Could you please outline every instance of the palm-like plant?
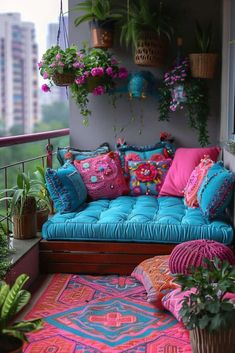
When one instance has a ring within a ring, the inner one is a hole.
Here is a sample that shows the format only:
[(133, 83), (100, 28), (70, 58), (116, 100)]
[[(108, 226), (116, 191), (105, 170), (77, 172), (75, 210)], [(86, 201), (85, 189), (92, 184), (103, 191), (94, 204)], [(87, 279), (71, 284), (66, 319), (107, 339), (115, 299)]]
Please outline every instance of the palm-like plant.
[(31, 296), (30, 292), (24, 289), (22, 289), (24, 285), (29, 278), (26, 274), (21, 274), (16, 280), (11, 288), (5, 281), (0, 282), (0, 351), (4, 352), (4, 347), (6, 346), (7, 342), (11, 342), (13, 336), (21, 341), (27, 341), (26, 333), (34, 331), (42, 328), (42, 319), (36, 319), (27, 321), (23, 321), (12, 323), (13, 319), (29, 301)]
[(173, 34), (173, 28), (171, 24), (171, 18), (167, 13), (160, 2), (158, 9), (152, 7), (148, 1), (144, 0), (139, 0), (131, 3), (129, 9), (123, 8), (122, 11), (123, 15), (121, 21), (121, 33), (120, 37), (121, 43), (125, 42), (126, 46), (133, 45), (135, 48), (139, 39), (140, 39), (144, 32), (151, 32), (156, 34), (160, 37), (163, 36), (170, 40)]
[(74, 22), (76, 26), (79, 26), (81, 23), (89, 21), (95, 20), (106, 23), (108, 22), (115, 21), (119, 19), (121, 15), (120, 13), (116, 12), (115, 8), (112, 5), (112, 1), (110, 0), (84, 0), (83, 2), (79, 3), (75, 6), (73, 10), (76, 11), (81, 12), (84, 14), (78, 16), (75, 20)]
[(34, 196), (36, 197), (37, 209), (38, 210), (48, 209), (49, 212), (52, 213), (53, 209), (51, 200), (49, 192), (47, 188), (45, 174), (45, 168), (38, 166), (37, 165), (36, 170), (33, 174), (34, 175), (34, 179), (32, 181), (32, 185), (33, 185), (35, 189)]

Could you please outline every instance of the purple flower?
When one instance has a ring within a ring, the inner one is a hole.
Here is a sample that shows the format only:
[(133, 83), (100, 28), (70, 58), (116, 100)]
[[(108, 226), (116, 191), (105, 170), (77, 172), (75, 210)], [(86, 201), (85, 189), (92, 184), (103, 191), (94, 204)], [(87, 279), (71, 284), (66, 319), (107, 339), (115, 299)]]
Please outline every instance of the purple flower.
[(56, 60), (60, 60), (61, 58), (61, 54), (57, 53), (59, 54), (56, 54), (56, 58), (55, 56)]
[(120, 67), (118, 75), (119, 78), (123, 79), (127, 78), (128, 74), (128, 72), (126, 68), (124, 67)]
[(82, 85), (85, 83), (85, 76), (83, 75), (81, 76), (77, 78), (76, 78), (75, 82), (77, 83), (75, 84)]
[(50, 66), (51, 68), (52, 66), (52, 68), (56, 66), (56, 62), (53, 62)]
[(117, 65), (118, 63), (117, 59), (114, 57), (112, 57), (111, 60), (111, 64), (113, 65)]
[(48, 79), (49, 75), (47, 72), (44, 72), (43, 75), (43, 79)]
[(74, 68), (83, 68), (84, 66), (84, 64), (77, 61), (78, 62), (74, 62), (73, 65)]
[(93, 68), (91, 71), (91, 75), (94, 76), (98, 76), (98, 77), (103, 75), (104, 73), (104, 69), (101, 67), (95, 67), (97, 68)]
[(46, 84), (43, 84), (41, 87), (42, 91), (45, 92), (49, 92), (50, 91), (50, 87)]
[(110, 76), (114, 75), (113, 74), (113, 70), (112, 67), (108, 67), (106, 70), (106, 73)]
[(90, 72), (89, 71), (85, 71), (84, 74), (85, 77), (89, 77), (90, 76)]
[(95, 88), (94, 89), (92, 92), (94, 96), (98, 96), (104, 94), (105, 92), (105, 88), (104, 87), (100, 85), (101, 86), (98, 86)]
[(41, 68), (43, 66), (43, 62), (42, 61), (38, 63), (38, 68)]
[(66, 65), (64, 63), (60, 61), (58, 64), (60, 65), (58, 66), (64, 67)]

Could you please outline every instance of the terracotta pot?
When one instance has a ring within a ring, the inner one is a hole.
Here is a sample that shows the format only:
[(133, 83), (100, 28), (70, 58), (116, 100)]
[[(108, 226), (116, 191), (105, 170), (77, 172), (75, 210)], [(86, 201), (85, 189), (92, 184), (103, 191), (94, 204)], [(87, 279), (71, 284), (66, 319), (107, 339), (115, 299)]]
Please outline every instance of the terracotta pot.
[(189, 55), (191, 72), (192, 77), (199, 78), (211, 79), (214, 78), (216, 67), (217, 62), (218, 58), (218, 54), (210, 53), (201, 53), (199, 54), (191, 54)]
[(97, 48), (111, 48), (113, 44), (113, 25), (111, 22), (105, 23), (101, 21), (99, 21), (93, 20), (90, 24), (92, 47)]
[(167, 50), (167, 41), (165, 38), (157, 36), (156, 34), (147, 32), (142, 35), (140, 40), (137, 43), (137, 47), (135, 53), (135, 64), (142, 66), (146, 66), (159, 67), (163, 66), (165, 62), (165, 58)]
[(70, 72), (64, 73), (58, 73), (54, 74), (52, 78), (55, 85), (60, 86), (68, 86), (72, 84), (74, 82), (75, 78), (75, 74)]
[(13, 237), (16, 239), (30, 239), (36, 237), (37, 232), (36, 219), (36, 212), (31, 212), (33, 213), (27, 213), (20, 215), (14, 215), (12, 216), (13, 226)]
[(190, 331), (190, 338), (192, 350), (193, 353), (220, 353), (224, 352), (229, 353), (235, 353), (235, 326), (231, 327), (233, 328), (227, 329), (222, 329), (218, 331), (210, 332), (204, 329), (204, 330), (197, 328)]
[(0, 352), (3, 353), (22, 353), (23, 342), (19, 339), (17, 338), (12, 336), (0, 335)]
[(48, 209), (45, 209), (41, 210), (37, 210), (36, 215), (37, 231), (40, 232), (41, 232), (43, 224), (48, 220), (49, 211)]

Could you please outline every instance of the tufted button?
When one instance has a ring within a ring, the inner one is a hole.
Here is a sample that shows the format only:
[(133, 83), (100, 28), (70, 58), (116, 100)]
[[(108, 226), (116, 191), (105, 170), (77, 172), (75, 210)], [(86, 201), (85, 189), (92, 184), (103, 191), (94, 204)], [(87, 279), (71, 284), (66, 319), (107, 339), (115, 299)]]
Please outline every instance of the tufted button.
[(84, 162), (86, 163), (83, 163), (82, 167), (83, 165), (83, 169), (89, 169), (90, 165), (88, 162)]
[(92, 176), (91, 175), (90, 180), (92, 183), (96, 183), (97, 181), (97, 177), (96, 176)]

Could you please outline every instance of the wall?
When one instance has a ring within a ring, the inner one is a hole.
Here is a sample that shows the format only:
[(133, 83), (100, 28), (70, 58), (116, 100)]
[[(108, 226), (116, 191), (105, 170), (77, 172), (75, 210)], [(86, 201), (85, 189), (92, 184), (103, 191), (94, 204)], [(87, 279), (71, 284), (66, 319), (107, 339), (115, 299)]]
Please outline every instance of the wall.
[[(151, 144), (159, 140), (159, 135), (161, 131), (169, 131), (175, 138), (177, 145), (182, 146), (194, 147), (199, 146), (196, 133), (189, 128), (187, 119), (182, 112), (175, 113), (171, 117), (170, 122), (158, 122), (158, 110), (157, 99), (153, 97), (149, 97), (143, 101), (129, 101), (126, 95), (117, 101), (117, 106), (115, 110), (110, 103), (107, 95), (99, 97), (92, 97), (90, 94), (90, 102), (89, 106), (92, 111), (89, 127), (84, 127), (81, 122), (81, 118), (78, 108), (73, 101), (70, 101), (70, 116), (71, 146), (83, 148), (94, 148), (99, 144), (107, 140), (114, 147), (116, 137), (113, 129), (114, 125), (120, 128), (126, 126), (123, 132), (117, 135), (125, 138), (128, 143), (141, 144)], [(187, 53), (193, 50), (194, 23), (196, 19), (201, 23), (207, 23), (211, 21), (213, 25), (216, 51), (221, 52), (221, 19), (222, 15), (221, 4), (221, 0), (179, 0), (174, 2), (169, 0), (170, 3), (178, 25), (177, 35), (182, 35), (184, 40), (184, 51)], [(218, 66), (217, 78), (208, 82), (210, 90), (210, 98), (211, 112), (208, 125), (211, 145), (217, 143), (219, 139), (220, 109), (220, 69)], [(74, 43), (78, 45), (84, 40), (90, 40), (88, 23), (75, 27), (73, 23), (74, 19), (77, 15), (74, 11), (70, 11), (69, 16), (69, 31), (70, 43)], [(131, 52), (119, 46), (119, 39), (117, 34), (114, 47), (112, 50), (127, 68), (133, 71), (142, 69), (134, 65)], [(174, 44), (172, 44), (172, 49), (165, 68), (171, 64), (176, 54), (176, 49)], [(154, 68), (150, 70), (159, 80), (163, 75), (164, 71)], [(69, 0), (69, 9), (72, 10), (74, 6), (78, 3), (78, 0)], [(130, 124), (130, 119), (132, 115), (132, 109), (136, 120)], [(143, 122), (142, 133), (138, 134), (141, 126), (141, 116), (143, 116)], [(148, 70), (150, 68), (142, 68)]]

